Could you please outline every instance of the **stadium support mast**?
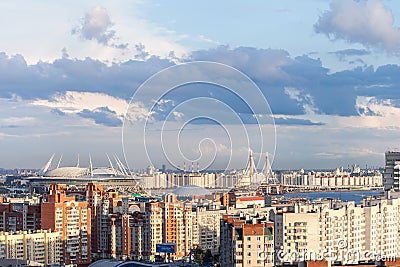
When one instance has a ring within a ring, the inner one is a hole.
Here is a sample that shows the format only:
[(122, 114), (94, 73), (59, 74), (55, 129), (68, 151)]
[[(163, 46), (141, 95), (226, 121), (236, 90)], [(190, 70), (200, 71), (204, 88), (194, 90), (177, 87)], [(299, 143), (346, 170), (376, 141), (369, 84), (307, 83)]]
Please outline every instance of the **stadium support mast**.
[(107, 156), (111, 169), (113, 170), (114, 174), (117, 174), (116, 170), (115, 170), (113, 165), (108, 154), (105, 155)]
[(91, 156), (89, 153), (89, 157), (90, 171), (91, 177), (93, 177), (93, 168)]
[(60, 158), (57, 165), (57, 167), (58, 169), (61, 163), (62, 157), (63, 159), (63, 154), (61, 154)]
[(54, 153), (49, 160), (42, 169), (41, 172), (43, 174), (47, 172), (51, 165), (53, 159), (55, 155)]

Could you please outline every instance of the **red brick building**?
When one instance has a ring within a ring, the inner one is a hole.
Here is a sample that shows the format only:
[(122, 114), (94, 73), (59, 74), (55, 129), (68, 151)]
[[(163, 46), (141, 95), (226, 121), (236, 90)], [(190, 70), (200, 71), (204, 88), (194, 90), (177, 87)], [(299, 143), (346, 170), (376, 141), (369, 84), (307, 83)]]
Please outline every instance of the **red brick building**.
[(41, 221), (42, 229), (49, 229), (62, 232), (63, 254), (63, 264), (69, 264), (86, 265), (90, 263), (91, 259), (90, 250), (91, 252), (91, 211), (86, 201), (75, 201), (75, 196), (66, 196), (66, 185), (58, 185), (54, 183), (50, 185), (50, 191), (46, 202), (41, 203)]

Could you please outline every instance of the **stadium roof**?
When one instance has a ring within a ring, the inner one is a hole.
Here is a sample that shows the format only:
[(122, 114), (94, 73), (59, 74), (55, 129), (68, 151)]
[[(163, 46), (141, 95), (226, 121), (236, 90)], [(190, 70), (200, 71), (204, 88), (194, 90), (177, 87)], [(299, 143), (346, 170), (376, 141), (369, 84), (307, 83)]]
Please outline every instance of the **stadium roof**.
[(90, 172), (91, 171), (87, 168), (75, 167), (61, 167), (51, 170), (47, 171), (44, 175), (44, 176), (49, 177), (81, 177), (89, 174)]

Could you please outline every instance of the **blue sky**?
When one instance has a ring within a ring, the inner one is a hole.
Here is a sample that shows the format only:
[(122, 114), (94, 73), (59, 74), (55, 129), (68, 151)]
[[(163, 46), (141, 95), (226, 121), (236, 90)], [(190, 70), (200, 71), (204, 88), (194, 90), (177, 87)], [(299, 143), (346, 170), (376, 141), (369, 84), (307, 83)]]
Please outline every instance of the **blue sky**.
[[(63, 165), (74, 164), (78, 152), (84, 164), (88, 159), (89, 152), (97, 165), (107, 165), (106, 153), (122, 155), (121, 134), (122, 121), (132, 95), (144, 81), (162, 69), (195, 60), (220, 62), (234, 67), (250, 77), (257, 85), (267, 100), (275, 117), (277, 142), (266, 142), (266, 150), (274, 154), (273, 168), (332, 168), (357, 163), (363, 166), (382, 166), (384, 150), (398, 147), (400, 130), (397, 122), (400, 115), (400, 2), (392, 0), (320, 0), (288, 1), (200, 1), (196, 2), (168, 1), (0, 1), (0, 32), (2, 37), (0, 52), (0, 166), (9, 168), (18, 167), (41, 167), (53, 153), (63, 155)], [(185, 158), (195, 160), (201, 154), (221, 152), (211, 168), (224, 168), (229, 158), (234, 168), (244, 168), (247, 151), (245, 145), (232, 148), (226, 145), (225, 134), (213, 122), (202, 121), (194, 124), (182, 142), (187, 149)], [(184, 123), (185, 112), (173, 113), (180, 103), (194, 97), (208, 97), (229, 103), (232, 110), (244, 118), (251, 117), (238, 100), (213, 87), (196, 85), (178, 93), (172, 94), (159, 105), (154, 118), (156, 124), (164, 121), (168, 114), (174, 114), (174, 123)], [(140, 153), (134, 153), (127, 161), (132, 168), (145, 167), (148, 163)], [(164, 157), (153, 152), (152, 163), (159, 167), (167, 161)], [(136, 102), (134, 118), (140, 118), (148, 111)], [(199, 152), (198, 144), (187, 140), (201, 140), (212, 138), (214, 143), (205, 142)], [(190, 108), (191, 116), (201, 111), (202, 106)], [(244, 124), (252, 125), (253, 121), (244, 119)]]

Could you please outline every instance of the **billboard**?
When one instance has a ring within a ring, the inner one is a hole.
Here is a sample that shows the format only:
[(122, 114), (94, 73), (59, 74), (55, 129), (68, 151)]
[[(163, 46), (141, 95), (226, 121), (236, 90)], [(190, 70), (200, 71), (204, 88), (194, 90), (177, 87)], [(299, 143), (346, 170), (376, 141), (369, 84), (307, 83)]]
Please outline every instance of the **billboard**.
[(156, 252), (165, 253), (175, 253), (176, 251), (176, 244), (172, 243), (164, 243), (160, 244), (156, 244)]

